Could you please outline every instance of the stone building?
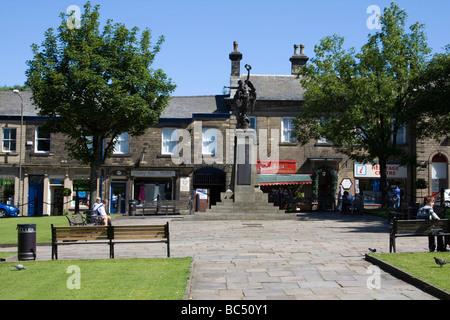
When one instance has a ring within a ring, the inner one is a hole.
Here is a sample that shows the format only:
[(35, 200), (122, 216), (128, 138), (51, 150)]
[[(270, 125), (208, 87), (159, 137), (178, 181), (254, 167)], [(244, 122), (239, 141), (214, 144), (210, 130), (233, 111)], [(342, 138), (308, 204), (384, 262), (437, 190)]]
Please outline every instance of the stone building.
[[(237, 123), (233, 97), (239, 80), (248, 78), (248, 74), (240, 72), (243, 56), (235, 41), (234, 50), (228, 55), (231, 63), (230, 93), (226, 95), (174, 97), (156, 125), (148, 129), (144, 135), (135, 138), (123, 133), (117, 141), (114, 153), (102, 166), (98, 183), (101, 196), (110, 200), (110, 212), (128, 212), (130, 199), (143, 203), (157, 199), (176, 200), (198, 199), (195, 209), (203, 211), (220, 201), (220, 194), (232, 187), (234, 133)], [(281, 208), (287, 207), (291, 198), (303, 198), (308, 209), (334, 209), (336, 190), (340, 183), (354, 196), (363, 190), (365, 205), (375, 205), (379, 200), (379, 173), (376, 165), (355, 163), (333, 149), (332, 144), (322, 139), (300, 147), (292, 133), (292, 122), (302, 108), (304, 91), (295, 75), (296, 71), (308, 62), (303, 46), (294, 45), (294, 55), (286, 58), (286, 69), (291, 71), (285, 75), (249, 74), (257, 93), (257, 102), (253, 113), (249, 114), (251, 128), (256, 129), (259, 154), (256, 162), (259, 187), (269, 195), (269, 199)], [(35, 107), (31, 102), (31, 92), (21, 92), (20, 96), (11, 92), (0, 92), (0, 123), (3, 147), (0, 151), (0, 202), (12, 201), (24, 215), (55, 215), (87, 209), (89, 199), (89, 168), (68, 157), (64, 144), (65, 138), (59, 134), (43, 135), (38, 128), (46, 119), (38, 116)], [(439, 143), (431, 140), (415, 141), (409, 130), (403, 130), (400, 135), (402, 143), (413, 152), (417, 151), (419, 159), (425, 166), (421, 169), (400, 167), (397, 163), (389, 163), (388, 180), (390, 186), (399, 185), (404, 189), (404, 203), (413, 203), (426, 194), (437, 194), (443, 189), (449, 189), (448, 171), (450, 151), (447, 137)], [(428, 183), (428, 188), (416, 191), (414, 182), (420, 178)], [(14, 190), (12, 199), (7, 197), (7, 189)]]

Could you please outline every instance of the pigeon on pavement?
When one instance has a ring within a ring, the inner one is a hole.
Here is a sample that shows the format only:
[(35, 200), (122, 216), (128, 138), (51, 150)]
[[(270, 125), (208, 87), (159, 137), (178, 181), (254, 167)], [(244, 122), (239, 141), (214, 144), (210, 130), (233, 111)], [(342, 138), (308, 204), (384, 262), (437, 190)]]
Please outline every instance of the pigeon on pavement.
[(12, 266), (19, 270), (24, 270), (27, 268), (20, 264), (16, 264), (18, 265), (14, 265)]
[(445, 264), (450, 263), (450, 262), (448, 262), (442, 259), (440, 259), (436, 257), (434, 257), (436, 264), (440, 265), (441, 267)]
[(372, 252), (376, 252), (376, 249), (374, 248), (367, 248)]

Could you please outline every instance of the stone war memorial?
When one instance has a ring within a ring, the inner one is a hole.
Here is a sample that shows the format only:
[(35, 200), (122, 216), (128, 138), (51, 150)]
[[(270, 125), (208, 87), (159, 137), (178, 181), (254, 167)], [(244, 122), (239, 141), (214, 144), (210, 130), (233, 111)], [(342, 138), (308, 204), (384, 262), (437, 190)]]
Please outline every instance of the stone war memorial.
[[(251, 66), (246, 63), (245, 67), (248, 73), (246, 81), (238, 80), (238, 87), (229, 87), (236, 90), (234, 97), (234, 101), (237, 114), (237, 126), (234, 137), (234, 156), (231, 183), (227, 191), (221, 193), (221, 201), (204, 212), (197, 212), (196, 217), (203, 219), (244, 219), (249, 220), (274, 219), (280, 219), (286, 216), (283, 209), (281, 210), (268, 201), (268, 194), (264, 193), (260, 190), (258, 186), (256, 165), (257, 153), (257, 134), (255, 130), (249, 127), (250, 121), (248, 117), (248, 112), (252, 113), (256, 104), (257, 97), (256, 90), (250, 79), (250, 74)], [(239, 52), (235, 51), (231, 55), (236, 54), (242, 56)]]

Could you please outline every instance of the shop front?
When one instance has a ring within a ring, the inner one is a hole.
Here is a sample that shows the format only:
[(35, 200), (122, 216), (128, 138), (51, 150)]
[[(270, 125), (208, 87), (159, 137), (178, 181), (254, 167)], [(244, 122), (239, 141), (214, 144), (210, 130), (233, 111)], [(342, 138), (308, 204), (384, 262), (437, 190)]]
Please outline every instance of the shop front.
[(311, 176), (307, 174), (296, 174), (296, 160), (290, 160), (270, 161), (262, 160), (258, 160), (257, 165), (258, 183), (260, 188), (264, 193), (268, 193), (269, 202), (273, 203), (281, 209), (290, 210), (311, 209), (311, 201), (307, 199), (311, 196), (311, 185), (312, 183)]
[[(382, 199), (380, 188), (380, 166), (377, 164), (370, 164), (354, 163), (355, 195), (362, 195), (364, 198), (364, 206), (369, 207), (376, 207), (381, 205)], [(394, 189), (398, 186), (403, 196), (400, 202), (403, 203), (407, 203), (407, 201), (404, 197), (407, 180), (407, 167), (396, 164), (387, 164), (387, 190), (390, 202), (392, 201)]]
[(15, 176), (12, 174), (4, 174), (4, 173), (0, 171), (0, 203), (8, 205), (14, 205), (15, 183)]
[(162, 200), (173, 200), (175, 196), (174, 191), (174, 184), (176, 175), (175, 171), (131, 171), (131, 176), (133, 179), (133, 199), (138, 200), (139, 204), (143, 205), (146, 203)]

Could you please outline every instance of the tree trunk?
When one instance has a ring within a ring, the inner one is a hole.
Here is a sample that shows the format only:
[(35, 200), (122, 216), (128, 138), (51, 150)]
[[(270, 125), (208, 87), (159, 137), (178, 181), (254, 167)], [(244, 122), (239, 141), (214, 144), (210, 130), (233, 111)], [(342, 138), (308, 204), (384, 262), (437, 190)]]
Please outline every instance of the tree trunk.
[(90, 195), (89, 208), (92, 209), (97, 197), (103, 197), (98, 191), (98, 180), (100, 167), (103, 162), (103, 143), (102, 145), (103, 138), (93, 136), (93, 160), (90, 165)]
[(89, 208), (92, 209), (95, 203), (98, 196), (98, 174), (100, 166), (98, 163), (92, 163), (90, 167), (90, 195)]
[(381, 196), (382, 208), (386, 208), (388, 207), (388, 203), (387, 180), (387, 159), (385, 158), (379, 158), (380, 176), (380, 188)]

